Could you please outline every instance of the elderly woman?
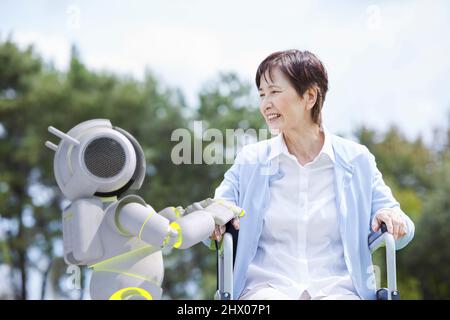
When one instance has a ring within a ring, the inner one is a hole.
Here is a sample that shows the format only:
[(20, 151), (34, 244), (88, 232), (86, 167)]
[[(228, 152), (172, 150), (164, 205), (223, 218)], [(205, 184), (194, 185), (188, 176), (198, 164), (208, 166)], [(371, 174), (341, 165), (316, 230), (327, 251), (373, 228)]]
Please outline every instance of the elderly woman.
[[(371, 253), (368, 247), (368, 236), (373, 232), (379, 231), (381, 222), (385, 223), (389, 232), (394, 235), (397, 250), (407, 245), (414, 236), (414, 224), (402, 210), (383, 179), (373, 156), (366, 147), (332, 134), (322, 124), (321, 112), (328, 87), (327, 73), (321, 61), (309, 51), (289, 50), (271, 54), (260, 64), (256, 74), (256, 84), (260, 97), (260, 110), (271, 131), (278, 134), (272, 139), (245, 146), (237, 156), (233, 165), (225, 174), (224, 179), (215, 192), (215, 198), (227, 200), (244, 209), (247, 213), (245, 219), (232, 221), (235, 228), (240, 229), (234, 269), (234, 296), (244, 299), (375, 299)], [(225, 229), (217, 227), (210, 239), (219, 240)]]

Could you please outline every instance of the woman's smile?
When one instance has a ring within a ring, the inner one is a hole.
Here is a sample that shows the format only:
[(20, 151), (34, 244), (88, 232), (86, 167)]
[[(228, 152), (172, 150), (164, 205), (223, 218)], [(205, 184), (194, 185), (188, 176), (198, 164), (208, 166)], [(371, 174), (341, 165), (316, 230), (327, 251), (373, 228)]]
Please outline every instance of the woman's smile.
[(281, 117), (281, 114), (277, 113), (270, 113), (266, 115), (267, 122), (270, 124), (274, 123), (275, 122)]

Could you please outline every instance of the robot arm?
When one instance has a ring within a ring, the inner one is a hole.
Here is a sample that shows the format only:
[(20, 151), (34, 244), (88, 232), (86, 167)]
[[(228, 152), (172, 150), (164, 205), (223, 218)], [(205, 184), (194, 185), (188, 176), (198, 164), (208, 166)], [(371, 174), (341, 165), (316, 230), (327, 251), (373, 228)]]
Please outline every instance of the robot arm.
[(116, 222), (118, 228), (124, 233), (135, 236), (144, 241), (150, 244), (161, 247), (169, 246), (180, 249), (186, 249), (208, 238), (213, 232), (215, 228), (215, 224), (225, 224), (229, 221), (243, 212), (241, 209), (221, 201), (212, 201), (210, 204), (203, 203), (205, 209), (192, 209), (188, 212), (178, 208), (170, 207), (165, 209), (158, 213), (153, 210), (150, 206), (134, 202), (129, 203), (120, 208)]
[[(151, 207), (143, 205), (135, 202), (127, 204), (121, 208), (116, 221), (117, 227), (124, 233), (135, 236), (148, 243), (162, 248), (168, 246), (180, 249), (186, 249), (208, 238), (213, 231), (215, 226), (213, 217), (207, 211), (197, 211), (185, 216), (180, 217), (171, 222), (168, 218), (154, 211)], [(162, 213), (167, 216), (167, 207)]]
[(120, 210), (116, 214), (116, 218), (115, 222), (116, 226), (124, 235), (135, 236), (144, 241), (154, 246), (163, 247), (166, 239), (171, 233), (170, 221), (164, 217), (156, 213), (151, 207), (135, 202), (131, 202), (118, 209)]

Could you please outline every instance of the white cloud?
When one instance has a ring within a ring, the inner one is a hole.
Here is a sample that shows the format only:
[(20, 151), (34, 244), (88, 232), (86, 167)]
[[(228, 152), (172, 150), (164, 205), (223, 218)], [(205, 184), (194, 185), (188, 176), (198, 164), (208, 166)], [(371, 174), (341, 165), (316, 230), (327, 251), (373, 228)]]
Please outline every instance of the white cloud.
[(33, 30), (26, 31), (14, 31), (12, 38), (20, 47), (24, 48), (31, 44), (35, 47), (37, 51), (44, 56), (47, 61), (49, 60), (53, 62), (56, 67), (60, 69), (67, 69), (70, 55), (70, 44), (65, 36), (57, 33), (51, 34), (46, 34)]
[(147, 64), (159, 68), (171, 71), (176, 70), (181, 74), (185, 71), (195, 71), (196, 74), (201, 75), (207, 74), (216, 68), (220, 59), (220, 55), (221, 51), (220, 44), (214, 35), (205, 30), (197, 30), (193, 28), (188, 28), (173, 26), (164, 26), (149, 24), (141, 26), (138, 30), (133, 30), (128, 37), (123, 39), (114, 52), (107, 52), (104, 51), (97, 55), (93, 54), (86, 57), (86, 61), (93, 66), (106, 67), (112, 67), (125, 70), (131, 70), (138, 74), (142, 72), (143, 66)]

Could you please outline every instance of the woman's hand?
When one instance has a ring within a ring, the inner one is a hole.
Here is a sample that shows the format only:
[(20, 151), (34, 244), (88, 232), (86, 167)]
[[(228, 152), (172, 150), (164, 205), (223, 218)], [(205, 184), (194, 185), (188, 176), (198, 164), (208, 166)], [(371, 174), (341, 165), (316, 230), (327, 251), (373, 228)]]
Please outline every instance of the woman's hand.
[(386, 224), (387, 229), (389, 233), (393, 234), (395, 240), (396, 240), (406, 235), (407, 227), (405, 222), (401, 214), (395, 210), (385, 208), (387, 209), (380, 209), (376, 214), (372, 222), (372, 228), (374, 232), (377, 232), (380, 228), (382, 221)]
[[(219, 241), (223, 238), (222, 237), (226, 230), (226, 226), (224, 225), (222, 226), (216, 225), (213, 233), (210, 237), (211, 240), (215, 240)], [(240, 223), (239, 217), (235, 217), (230, 221), (235, 229), (239, 231)]]

